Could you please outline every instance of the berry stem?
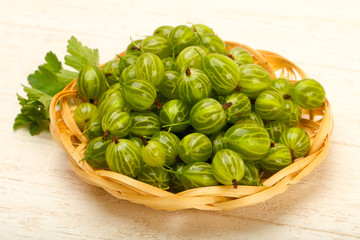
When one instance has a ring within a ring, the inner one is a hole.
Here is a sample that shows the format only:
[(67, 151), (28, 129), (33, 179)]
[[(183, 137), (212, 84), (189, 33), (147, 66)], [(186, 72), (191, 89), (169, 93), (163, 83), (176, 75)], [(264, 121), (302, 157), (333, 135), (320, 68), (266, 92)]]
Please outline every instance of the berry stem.
[(235, 179), (232, 180), (233, 188), (236, 189), (237, 189), (238, 183), (239, 182)]
[(102, 137), (103, 140), (107, 140), (107, 138), (110, 133), (109, 131), (106, 131)]
[(144, 146), (147, 146), (148, 145), (148, 141), (145, 139), (143, 135), (140, 135), (140, 139), (142, 140)]
[(158, 110), (162, 108), (162, 104), (160, 102), (157, 98), (155, 98), (155, 102), (154, 103), (156, 106)]
[(223, 110), (225, 110), (233, 105), (233, 103), (232, 102), (228, 102), (223, 105), (222, 106)]

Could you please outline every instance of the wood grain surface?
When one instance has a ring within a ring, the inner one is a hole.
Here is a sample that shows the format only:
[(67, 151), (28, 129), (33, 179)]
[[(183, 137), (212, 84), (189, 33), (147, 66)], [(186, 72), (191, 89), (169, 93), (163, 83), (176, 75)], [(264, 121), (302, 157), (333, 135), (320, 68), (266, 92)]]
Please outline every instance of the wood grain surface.
[[(360, 1), (321, 0), (283, 1), (279, 0), (237, 1), (218, 1), (212, 0), (190, 1), (129, 1), (110, 0), (102, 1), (88, 0), (74, 1), (16, 0), (10, 1), (0, 0), (0, 144), (1, 148), (0, 189), (0, 239), (360, 239), (360, 43)], [(155, 28), (161, 25), (179, 25), (188, 23), (201, 23), (211, 26), (221, 38), (246, 44), (254, 48), (274, 51), (298, 64), (308, 75), (322, 83), (333, 110), (335, 123), (330, 152), (325, 160), (315, 171), (285, 192), (261, 204), (224, 212), (212, 212), (193, 210), (186, 210), (170, 212), (153, 210), (144, 206), (115, 199), (103, 190), (83, 182), (72, 172), (66, 153), (57, 146), (47, 130), (32, 138), (26, 129), (12, 130), (13, 121), (20, 109), (15, 93), (24, 95), (21, 84), (27, 84), (27, 76), (43, 63), (46, 52), (53, 51), (62, 61), (66, 53), (67, 40), (73, 35), (89, 47), (99, 48), (101, 63), (112, 58), (130, 43), (130, 36), (134, 39), (151, 34)]]

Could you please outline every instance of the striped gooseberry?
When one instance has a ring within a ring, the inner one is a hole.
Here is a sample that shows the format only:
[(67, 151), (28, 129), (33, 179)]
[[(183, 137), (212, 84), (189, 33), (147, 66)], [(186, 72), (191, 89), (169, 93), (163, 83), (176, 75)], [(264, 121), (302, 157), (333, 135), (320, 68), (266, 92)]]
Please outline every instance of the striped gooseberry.
[(122, 92), (123, 96), (132, 109), (139, 111), (143, 111), (149, 109), (154, 103), (157, 95), (155, 87), (150, 83), (147, 81), (137, 79), (133, 79), (128, 81), (124, 83), (123, 84)]
[(206, 53), (216, 53), (225, 54), (226, 50), (226, 46), (224, 41), (221, 38), (214, 34), (208, 33), (207, 34), (203, 34), (199, 35), (199, 45), (204, 47)]
[(100, 67), (96, 66), (89, 65), (85, 65), (80, 71), (76, 80), (76, 84), (79, 96), (85, 99), (94, 100), (95, 100), (99, 99), (101, 95), (105, 92), (107, 88), (105, 75)]
[(276, 121), (271, 121), (267, 123), (266, 122), (265, 128), (267, 131), (269, 135), (269, 136), (273, 142), (279, 142), (279, 140), (282, 134), (288, 127), (288, 125), (281, 121), (275, 120)]
[(294, 102), (290, 99), (289, 100), (285, 100), (285, 108), (282, 115), (277, 119), (277, 120), (281, 121), (285, 123), (290, 127), (294, 127), (298, 125), (300, 122), (302, 113), (300, 107)]
[(200, 68), (201, 66), (202, 59), (206, 54), (206, 52), (201, 48), (197, 46), (189, 46), (182, 50), (178, 56), (177, 56), (175, 64), (175, 69), (180, 72), (184, 71), (188, 68)]
[(172, 26), (164, 25), (165, 26), (161, 26), (155, 29), (155, 31), (153, 33), (154, 36), (160, 36), (166, 39), (167, 39), (170, 32), (173, 28)]
[(253, 58), (251, 54), (245, 49), (241, 47), (235, 47), (227, 51), (227, 56), (234, 60), (234, 62), (238, 64), (238, 66), (240, 66), (248, 64), (253, 64)]
[(136, 145), (131, 141), (127, 139), (119, 139), (115, 138), (113, 142), (109, 144), (106, 150), (105, 155), (106, 161), (108, 166), (110, 170), (125, 175), (129, 177), (134, 178), (139, 174), (144, 163), (142, 162), (140, 151)]
[(175, 27), (170, 31), (168, 36), (168, 40), (173, 49), (174, 54), (177, 55), (185, 48), (196, 44), (197, 39), (195, 34), (191, 28), (185, 25), (180, 25)]
[(322, 106), (324, 103), (326, 96), (326, 95), (325, 91), (322, 85), (317, 81), (316, 80), (307, 78), (296, 82), (293, 86), (294, 90), (293, 98), (296, 103), (301, 107), (309, 110), (313, 110)]
[(134, 112), (130, 113), (130, 117), (131, 125), (130, 123), (129, 133), (133, 136), (137, 136), (139, 137), (140, 135), (145, 136), (151, 136), (161, 130), (161, 126), (158, 115), (150, 111), (144, 111), (142, 112)]
[(160, 58), (156, 55), (152, 53), (143, 53), (137, 60), (135, 64), (135, 72), (137, 79), (141, 79), (146, 81), (150, 83), (154, 86), (156, 86), (160, 84), (163, 78), (164, 72), (164, 67), (163, 63)]
[(238, 183), (244, 175), (245, 171), (245, 167), (244, 162), (240, 155), (234, 151), (229, 149), (220, 149), (215, 155), (212, 161), (212, 168), (215, 179), (220, 183), (224, 185), (233, 185), (234, 188), (237, 188)]
[(177, 85), (179, 74), (179, 73), (175, 71), (169, 70), (170, 71), (165, 71), (163, 79), (160, 85), (157, 86), (159, 92), (167, 98), (172, 99), (178, 99), (179, 97), (178, 89)]
[(166, 156), (166, 160), (165, 162), (167, 166), (171, 166), (172, 165), (176, 162), (177, 158), (179, 155), (179, 151), (178, 151), (180, 140), (176, 135), (170, 132), (166, 131), (160, 131), (156, 133), (151, 137), (152, 140), (156, 140), (162, 144), (165, 151)]
[(245, 166), (245, 170), (244, 175), (240, 181), (238, 183), (242, 185), (244, 185), (255, 186), (260, 185), (259, 169), (258, 168), (254, 163), (244, 161)]
[(212, 165), (206, 162), (194, 162), (192, 163), (187, 165), (179, 172), (175, 172), (178, 174), (185, 189), (189, 189), (203, 187), (214, 186), (218, 185), (218, 183), (214, 176), (212, 169)]
[(203, 162), (207, 161), (210, 157), (212, 153), (212, 144), (210, 140), (206, 135), (199, 133), (194, 133), (186, 135), (180, 142), (179, 145), (179, 150), (178, 150), (181, 160), (188, 164), (194, 162)]
[(164, 127), (169, 128), (173, 132), (182, 132), (191, 125), (189, 121), (190, 117), (190, 110), (191, 110), (190, 106), (179, 99), (175, 99), (167, 102), (163, 105), (160, 111), (159, 116), (160, 121), (163, 126)]
[(98, 109), (95, 104), (89, 103), (82, 103), (78, 105), (74, 112), (74, 118), (75, 122), (79, 128), (80, 130), (84, 130), (84, 128), (87, 122), (88, 122), (91, 120), (95, 120), (99, 118), (99, 113)]
[(268, 89), (271, 90), (273, 90), (279, 92), (284, 98), (285, 99), (290, 99), (293, 94), (293, 85), (290, 80), (283, 78), (279, 78), (272, 80), (272, 81)]
[(229, 122), (234, 124), (243, 118), (244, 118), (248, 117), (251, 111), (251, 103), (249, 98), (244, 94), (240, 92), (236, 91), (226, 96), (225, 97), (223, 103), (230, 103), (231, 101), (232, 105), (231, 106), (225, 109), (226, 114)]
[(240, 66), (240, 80), (239, 84), (241, 88), (241, 92), (245, 94), (251, 99), (255, 99), (258, 95), (269, 87), (272, 81), (270, 76), (268, 72), (263, 68), (257, 65), (253, 64), (248, 64)]
[(163, 145), (159, 142), (155, 140), (146, 141), (142, 136), (142, 138), (144, 145), (141, 150), (141, 155), (143, 162), (153, 167), (160, 167), (164, 165), (166, 161), (166, 153)]
[(292, 127), (287, 129), (286, 129), (281, 136), (279, 140), (279, 142), (283, 144), (289, 149), (291, 153), (293, 158), (299, 158), (304, 156), (309, 152), (310, 148), (310, 138), (306, 131), (304, 129), (296, 127)]
[(111, 142), (111, 140), (103, 140), (101, 136), (95, 138), (89, 142), (86, 148), (84, 155), (84, 160), (91, 166), (98, 169), (104, 169), (108, 167), (105, 156), (105, 153), (107, 148)]
[(108, 136), (121, 138), (127, 136), (129, 132), (129, 129), (131, 125), (130, 117), (128, 113), (123, 111), (119, 109), (115, 109), (111, 111), (106, 113), (103, 117), (101, 121), (101, 125), (104, 132), (103, 138), (106, 139)]
[(279, 118), (283, 113), (285, 109), (285, 102), (283, 98), (278, 92), (271, 90), (266, 90), (259, 94), (257, 98), (256, 99), (254, 107), (256, 112), (262, 119), (267, 120), (275, 120)]
[(179, 97), (181, 100), (190, 105), (193, 105), (201, 99), (210, 97), (212, 86), (210, 80), (206, 74), (202, 70), (194, 68), (188, 68), (179, 75), (177, 85)]
[(265, 155), (261, 158), (259, 162), (262, 169), (269, 172), (274, 173), (284, 168), (292, 163), (292, 157), (290, 152), (288, 148), (283, 144), (279, 143), (275, 143), (274, 147), (271, 147)]
[(222, 140), (223, 142), (224, 148), (230, 149), (238, 152), (245, 161), (253, 162), (258, 160), (265, 155), (269, 148), (271, 142), (267, 131), (255, 122), (251, 121), (247, 121), (245, 122), (241, 122), (231, 127), (226, 131), (224, 136)]
[(172, 52), (172, 50), (167, 38), (162, 37), (162, 36), (155, 35), (153, 36), (149, 36), (144, 39), (141, 44), (141, 50), (145, 53), (152, 53), (156, 55), (161, 58), (163, 58), (171, 56)]
[(147, 164), (145, 164), (141, 169), (140, 173), (137, 176), (137, 180), (143, 182), (161, 189), (167, 190), (169, 187), (170, 181), (170, 177), (169, 172), (165, 170), (161, 167), (154, 167)]
[(213, 87), (218, 94), (223, 95), (229, 94), (233, 92), (238, 86), (240, 78), (240, 74), (238, 65), (231, 59), (225, 55), (217, 53), (212, 53), (203, 57), (202, 68), (209, 77), (211, 81)]

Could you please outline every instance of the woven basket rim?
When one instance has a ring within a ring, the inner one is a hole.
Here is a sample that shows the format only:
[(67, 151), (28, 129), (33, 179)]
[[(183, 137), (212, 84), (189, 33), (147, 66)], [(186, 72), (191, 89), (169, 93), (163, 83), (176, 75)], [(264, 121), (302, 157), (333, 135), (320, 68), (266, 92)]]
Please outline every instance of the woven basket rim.
[[(57, 144), (65, 150), (68, 155), (73, 171), (85, 182), (102, 188), (118, 199), (124, 199), (136, 203), (145, 205), (154, 209), (175, 210), (193, 208), (203, 210), (230, 210), (259, 203), (285, 191), (291, 184), (295, 184), (311, 172), (325, 159), (330, 147), (330, 138), (333, 128), (333, 117), (330, 105), (327, 99), (322, 107), (312, 111), (303, 110), (303, 115), (310, 119), (302, 119), (300, 125), (311, 135), (311, 147), (307, 156), (297, 160), (292, 164), (276, 173), (262, 182), (263, 186), (247, 186), (239, 185), (236, 190), (231, 186), (215, 186), (192, 189), (177, 193), (168, 192), (118, 173), (107, 170), (95, 170), (85, 162), (81, 160), (87, 144), (87, 139), (82, 135), (73, 118), (73, 111), (81, 100), (76, 91), (76, 79), (53, 97), (50, 106), (50, 130), (53, 138)], [(253, 56), (255, 63), (265, 68), (273, 79), (277, 77), (287, 77), (292, 80), (307, 78), (306, 73), (294, 63), (275, 53), (265, 50), (256, 50), (246, 45), (231, 41), (225, 41), (228, 49), (235, 47), (242, 47), (249, 51)]]

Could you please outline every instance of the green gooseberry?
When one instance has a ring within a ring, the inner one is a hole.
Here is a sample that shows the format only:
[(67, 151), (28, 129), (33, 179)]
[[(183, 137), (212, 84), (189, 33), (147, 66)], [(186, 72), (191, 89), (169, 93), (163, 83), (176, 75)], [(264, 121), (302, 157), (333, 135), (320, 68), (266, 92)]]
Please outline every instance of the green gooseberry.
[(201, 48), (197, 46), (189, 46), (182, 50), (178, 56), (177, 56), (175, 64), (175, 69), (180, 72), (184, 71), (188, 68), (199, 68), (201, 67), (202, 59), (206, 54), (206, 52)]
[(129, 177), (134, 178), (139, 174), (144, 163), (142, 162), (140, 151), (136, 145), (131, 141), (127, 139), (119, 139), (119, 140), (115, 138), (114, 142), (110, 143), (106, 150), (105, 155), (106, 161), (108, 166), (110, 170), (125, 175)]
[(129, 133), (135, 136), (147, 136), (149, 137), (161, 130), (161, 126), (158, 115), (150, 111), (145, 111), (143, 112), (132, 112), (130, 115), (131, 125), (129, 131)]
[(124, 82), (134, 79), (136, 79), (135, 64), (133, 64), (129, 66), (124, 69), (121, 74), (120, 77), (119, 81)]
[(181, 25), (174, 27), (170, 32), (168, 36), (168, 40), (173, 49), (174, 54), (177, 55), (185, 48), (189, 46), (195, 45), (197, 41), (197, 38), (195, 34), (191, 28), (185, 25)]
[(199, 39), (200, 39), (198, 44), (208, 50), (209, 51), (205, 53), (216, 53), (225, 54), (226, 52), (226, 47), (225, 43), (221, 38), (216, 35), (209, 33), (207, 34), (205, 34), (199, 35)]
[(91, 166), (98, 169), (104, 169), (108, 167), (105, 156), (106, 150), (109, 145), (110, 145), (111, 141), (112, 140), (103, 140), (101, 136), (95, 138), (89, 142), (86, 148), (83, 161), (84, 159)]
[(290, 152), (288, 148), (283, 144), (279, 143), (275, 143), (274, 147), (271, 147), (267, 153), (261, 158), (259, 162), (262, 169), (269, 172), (274, 173), (284, 168), (292, 163), (292, 157)]
[(164, 74), (164, 66), (160, 58), (156, 55), (152, 53), (143, 53), (138, 59), (135, 64), (135, 69), (136, 77), (139, 79), (145, 80), (152, 84), (152, 85), (157, 86), (160, 84), (163, 78)]
[(190, 105), (193, 105), (200, 100), (204, 98), (208, 98), (210, 96), (212, 87), (210, 80), (206, 74), (202, 70), (194, 68), (188, 68), (179, 75), (177, 85), (179, 97), (181, 100)]
[(260, 184), (259, 171), (255, 164), (253, 163), (244, 161), (245, 166), (245, 170), (244, 175), (240, 181), (238, 183), (242, 185), (255, 186), (259, 185)]
[(277, 120), (281, 121), (285, 123), (290, 127), (294, 127), (298, 125), (300, 122), (302, 113), (300, 107), (290, 99), (289, 100), (285, 100), (285, 109), (283, 113)]
[(161, 94), (167, 98), (172, 99), (177, 99), (179, 98), (179, 94), (177, 85), (179, 74), (179, 73), (175, 71), (169, 70), (170, 71), (165, 71), (163, 80), (162, 80), (161, 84), (157, 86), (158, 89)]
[(279, 78), (272, 80), (272, 81), (268, 89), (276, 91), (280, 93), (280, 95), (284, 97), (284, 99), (290, 99), (293, 94), (293, 85), (290, 80), (283, 78)]
[(113, 59), (104, 64), (103, 69), (103, 71), (106, 77), (107, 81), (107, 82), (109, 85), (110, 86), (118, 82), (121, 74), (121, 72), (119, 68), (119, 65), (120, 59)]
[(231, 106), (225, 109), (226, 114), (229, 122), (234, 124), (243, 118), (244, 118), (248, 117), (251, 111), (251, 103), (249, 98), (244, 94), (240, 92), (236, 91), (224, 97), (223, 103), (231, 103)]
[(163, 105), (160, 111), (159, 116), (160, 121), (164, 128), (167, 125), (176, 125), (174, 126), (169, 126), (171, 131), (174, 132), (182, 132), (191, 125), (189, 121), (190, 117), (190, 110), (191, 110), (190, 106), (179, 99), (175, 99), (167, 102)]
[(225, 131), (220, 131), (214, 134), (210, 137), (210, 140), (212, 144), (212, 154), (214, 157), (216, 153), (220, 150), (224, 148), (223, 146), (222, 139), (224, 137)]
[(210, 157), (212, 153), (212, 144), (210, 140), (206, 135), (199, 133), (193, 133), (187, 135), (180, 141), (179, 146), (179, 150), (178, 150), (180, 158), (186, 163), (188, 164), (194, 162), (203, 162), (207, 161)]
[(228, 57), (224, 55), (217, 53), (212, 53), (203, 57), (202, 68), (209, 77), (212, 83), (212, 87), (216, 90), (219, 95), (224, 95), (232, 93), (238, 86), (240, 78), (240, 74), (238, 65), (234, 61)]
[(181, 182), (183, 183), (185, 189), (189, 189), (203, 187), (214, 186), (218, 185), (218, 183), (214, 176), (212, 169), (212, 165), (206, 162), (194, 162), (192, 163), (187, 165), (183, 168), (181, 172), (177, 172), (178, 175), (180, 175)]
[(174, 134), (170, 132), (166, 131), (159, 131), (152, 136), (151, 140), (156, 140), (162, 144), (166, 154), (166, 159), (165, 163), (168, 167), (169, 166), (173, 165), (176, 161), (176, 160), (179, 155), (178, 151), (178, 147), (180, 142), (180, 139)]
[(270, 137), (273, 141), (274, 142), (279, 142), (279, 140), (282, 134), (288, 127), (288, 125), (281, 121), (275, 120), (276, 121), (272, 121), (268, 122), (265, 126), (265, 130), (266, 129)]
[(143, 111), (149, 109), (154, 103), (157, 95), (155, 87), (150, 83), (147, 81), (137, 79), (132, 79), (123, 83), (122, 93), (125, 100), (130, 106), (133, 109), (137, 111)]
[(174, 70), (175, 66), (175, 62), (176, 60), (172, 57), (165, 57), (167, 58), (163, 58), (161, 59), (164, 66), (164, 70), (167, 71)]
[(287, 129), (286, 129), (281, 136), (279, 140), (279, 142), (283, 144), (289, 149), (291, 153), (293, 158), (299, 158), (304, 156), (309, 152), (310, 148), (310, 138), (306, 131), (304, 129), (296, 127), (292, 127)]
[(192, 108), (190, 112), (190, 122), (194, 129), (199, 132), (205, 134), (212, 134), (217, 132), (221, 130), (225, 126), (226, 122), (226, 115), (225, 111), (223, 107), (219, 102), (214, 99), (210, 98), (204, 98), (197, 102)]
[(164, 165), (166, 161), (166, 153), (164, 148), (162, 144), (159, 142), (155, 140), (146, 141), (144, 138), (142, 138), (144, 145), (141, 150), (141, 156), (143, 161), (147, 164), (153, 167), (160, 167)]
[(254, 107), (256, 112), (262, 119), (267, 120), (275, 120), (279, 118), (283, 113), (285, 109), (285, 102), (283, 98), (278, 92), (271, 90), (266, 90), (259, 94), (257, 98), (256, 99)]
[(324, 89), (322, 85), (317, 81), (316, 80), (307, 78), (296, 82), (293, 86), (294, 90), (293, 99), (300, 107), (310, 110), (313, 110), (322, 106), (323, 105), (326, 98), (326, 94)]
[(142, 42), (141, 44), (141, 48), (144, 53), (152, 53), (156, 55), (161, 58), (170, 57), (172, 54), (172, 50), (170, 45), (167, 39), (161, 36), (153, 35), (155, 36), (150, 36), (145, 38)]
[(265, 155), (269, 148), (271, 143), (270, 138), (266, 130), (259, 125), (255, 122), (251, 121), (245, 121), (232, 126), (226, 131), (224, 136), (222, 140), (224, 148), (230, 149), (240, 154), (242, 158), (246, 161), (253, 162), (258, 160)]
[(240, 66), (240, 82), (239, 84), (241, 88), (241, 92), (245, 94), (251, 99), (255, 99), (258, 95), (269, 87), (272, 81), (270, 76), (268, 72), (263, 68), (257, 65), (253, 64), (248, 64)]
[(103, 136), (104, 133), (101, 126), (101, 122), (100, 118), (95, 118), (97, 119), (92, 119), (88, 121), (85, 125), (83, 133), (84, 136), (90, 141), (95, 138), (99, 136)]
[(141, 46), (141, 42), (144, 40), (140, 39), (137, 39), (139, 40), (132, 41), (127, 47), (125, 52), (125, 56), (131, 56), (129, 55), (136, 56), (140, 56), (142, 54), (140, 46)]
[(119, 109), (115, 109), (111, 111), (106, 113), (103, 117), (101, 123), (102, 128), (104, 132), (103, 139), (107, 139), (108, 136), (121, 138), (126, 136), (129, 132), (129, 129), (131, 125), (130, 117), (128, 113), (123, 111)]
[(155, 36), (159, 36), (164, 38), (167, 39), (170, 32), (173, 28), (172, 26), (164, 25), (165, 26), (161, 26), (157, 28), (156, 28), (153, 34)]
[(170, 190), (174, 192), (180, 192), (185, 190), (184, 184), (182, 183), (181, 178), (181, 174), (184, 168), (187, 164), (181, 161), (177, 161), (174, 165), (171, 166), (172, 171), (170, 173)]
[(138, 56), (130, 55), (129, 56), (119, 57), (119, 68), (121, 72), (126, 68), (129, 66), (130, 66), (136, 63), (138, 58)]
[(248, 64), (252, 64), (254, 63), (253, 58), (250, 52), (249, 52), (245, 49), (241, 47), (235, 47), (227, 51), (227, 56), (234, 60), (238, 65), (239, 66), (245, 65)]
[(137, 180), (159, 188), (165, 190), (169, 189), (170, 180), (170, 176), (168, 172), (162, 168), (160, 167), (154, 167), (147, 164), (145, 164), (142, 168), (140, 173), (138, 174), (137, 179)]
[(106, 98), (102, 99), (98, 105), (99, 109), (99, 115), (101, 119), (107, 112), (114, 110), (112, 109), (119, 109), (122, 111), (128, 112), (132, 111), (128, 103), (124, 99), (120, 90), (112, 89), (108, 89), (107, 92), (111, 92), (111, 94), (106, 94), (109, 96)]
[(99, 118), (99, 113), (98, 109), (95, 104), (89, 103), (82, 103), (78, 105), (74, 112), (74, 118), (75, 122), (81, 131), (83, 131), (86, 123), (90, 121), (91, 120), (95, 120)]
[(141, 151), (141, 149), (143, 146), (143, 140), (142, 142), (141, 138), (137, 137), (131, 137), (130, 139)]
[(206, 34), (215, 34), (213, 30), (209, 27), (203, 24), (194, 24), (192, 27), (193, 31), (196, 32), (196, 33), (201, 35)]
[(241, 121), (245, 119), (247, 119), (255, 121), (257, 123), (262, 127), (264, 127), (264, 122), (262, 118), (261, 119), (260, 115), (255, 112), (251, 111), (248, 116), (243, 117), (242, 116)]
[(95, 100), (99, 99), (101, 95), (105, 92), (107, 88), (105, 75), (100, 67), (96, 66), (86, 65), (81, 69), (77, 78), (76, 81), (77, 90), (80, 97), (85, 98), (83, 99)]
[(237, 188), (238, 183), (244, 175), (245, 171), (245, 167), (244, 162), (240, 155), (234, 151), (227, 149), (220, 149), (215, 155), (212, 161), (212, 168), (215, 179), (220, 183), (224, 185), (233, 185), (234, 188)]

